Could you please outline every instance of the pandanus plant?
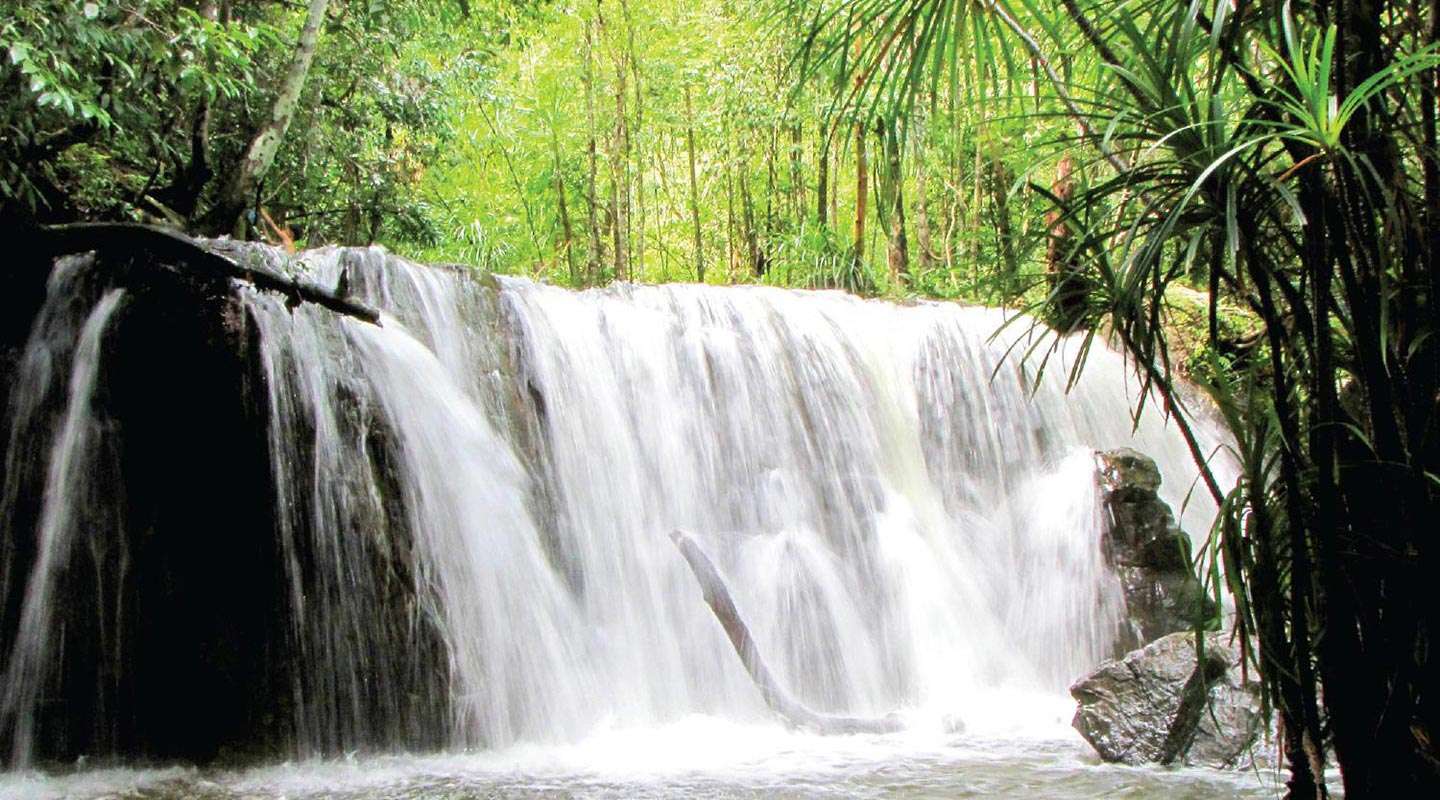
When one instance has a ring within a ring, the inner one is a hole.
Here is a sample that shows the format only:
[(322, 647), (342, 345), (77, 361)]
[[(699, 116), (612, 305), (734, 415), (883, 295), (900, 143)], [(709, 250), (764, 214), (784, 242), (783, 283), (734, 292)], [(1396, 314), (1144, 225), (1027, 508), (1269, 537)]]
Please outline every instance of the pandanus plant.
[[(794, 60), (801, 79), (819, 69), (843, 71), (851, 89), (836, 102), (836, 116), (909, 117), (941, 95), (971, 99), (973, 118), (998, 94), (1023, 92), (1031, 102), (1009, 106), (1048, 136), (1049, 153), (1074, 160), (1074, 187), (1060, 194), (1030, 183), (1054, 208), (1039, 237), (1063, 226), (1067, 261), (1085, 280), (1032, 288), (1030, 308), (1038, 318), (1062, 301), (1082, 330), (1072, 381), (1096, 338), (1106, 337), (1126, 350), (1153, 395), (1187, 435), (1194, 410), (1180, 397), (1167, 346), (1167, 288), (1200, 275), (1209, 289), (1207, 387), (1229, 429), (1242, 476), (1235, 487), (1222, 486), (1205, 466), (1212, 457), (1189, 436), (1203, 485), (1222, 511), (1196, 561), (1217, 597), (1228, 592), (1247, 668), (1258, 670), (1267, 706), (1278, 713), (1290, 798), (1324, 797), (1327, 750), (1337, 759), (1347, 798), (1440, 796), (1440, 595), (1428, 583), (1440, 570), (1440, 336), (1440, 152), (1437, 148), (1440, 2), (1377, 0), (787, 0), (788, 13), (809, 26)], [(1218, 308), (1223, 299), (1248, 307), (1263, 326), (1255, 346), (1239, 349), (1222, 339)]]

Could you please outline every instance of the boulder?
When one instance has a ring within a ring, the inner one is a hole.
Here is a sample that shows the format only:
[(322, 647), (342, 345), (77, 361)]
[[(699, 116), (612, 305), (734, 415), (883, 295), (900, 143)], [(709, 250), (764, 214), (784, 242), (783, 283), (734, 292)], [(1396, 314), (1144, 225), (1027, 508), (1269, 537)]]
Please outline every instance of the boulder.
[(1244, 768), (1254, 763), (1264, 722), (1257, 683), (1241, 681), (1239, 648), (1229, 645), (1224, 634), (1206, 634), (1203, 657), (1197, 658), (1194, 634), (1170, 634), (1117, 660), (1109, 660), (1069, 689), (1079, 705), (1072, 724), (1105, 761), (1129, 764), (1179, 764), (1220, 768)]
[(1108, 523), (1104, 532), (1103, 546), (1107, 561), (1121, 580), (1127, 609), (1125, 625), (1116, 638), (1115, 657), (1172, 633), (1197, 629), (1218, 620), (1218, 610), (1192, 571), (1190, 538), (1177, 526), (1172, 510), (1157, 494), (1163, 479), (1154, 461), (1136, 450), (1124, 448), (1099, 453), (1099, 480)]

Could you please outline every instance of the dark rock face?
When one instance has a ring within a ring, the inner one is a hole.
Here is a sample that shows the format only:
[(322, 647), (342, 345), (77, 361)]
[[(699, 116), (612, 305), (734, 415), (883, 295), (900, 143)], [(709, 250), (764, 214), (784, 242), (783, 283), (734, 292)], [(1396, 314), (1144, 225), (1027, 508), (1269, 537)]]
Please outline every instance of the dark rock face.
[(1193, 630), (1217, 617), (1217, 610), (1191, 569), (1190, 539), (1177, 525), (1171, 509), (1157, 494), (1162, 478), (1154, 461), (1135, 450), (1124, 448), (1099, 454), (1100, 470), (1099, 478), (1109, 522), (1103, 544), (1107, 559), (1122, 581), (1127, 608), (1128, 623), (1117, 639), (1116, 656), (1175, 632)]
[[(331, 737), (305, 730), (304, 721), (329, 712), (297, 707), (302, 689), (329, 676), (308, 671), (302, 653), (325, 644), (296, 623), (294, 582), (316, 598), (315, 555), (300, 542), (292, 561), (281, 540), (268, 431), (272, 423), (256, 325), (229, 278), (192, 268), (183, 258), (117, 250), (67, 256), (85, 262), (72, 302), (87, 309), (111, 287), (127, 292), (104, 335), (93, 417), (105, 434), (96, 465), (96, 498), (83, 509), (84, 523), (54, 583), (54, 660), (39, 689), (33, 720), (33, 759), (43, 764), (90, 758), (199, 763), (396, 747), (436, 748), (448, 733), (446, 652), (437, 630), (416, 622), (416, 577), (408, 571), (411, 532), (394, 524), (392, 537), (369, 551), (377, 574), (373, 628), (405, 635), (408, 647), (394, 647), (396, 679), (369, 663), (365, 681), (328, 693), (343, 700), (345, 717), (375, 724), (339, 725)], [(63, 384), (47, 396), (30, 431), (13, 431), (9, 419), (0, 420), (0, 486), (14, 484), (17, 501), (0, 533), (0, 673), (10, 659), (38, 550), (38, 524), (45, 479), (45, 451), (65, 406)], [(10, 411), (27, 337), (44, 301), (56, 254), (23, 239), (0, 263), (0, 276), (13, 290), (0, 294), (0, 406)], [(4, 456), (13, 438), (30, 454), (7, 476)], [(0, 765), (12, 755), (14, 731), (0, 728)], [(393, 457), (377, 425), (371, 451), (381, 461)]]
[[(34, 756), (43, 761), (124, 754), (145, 759), (206, 761), (252, 747), (257, 733), (283, 742), (287, 737), (276, 701), (288, 697), (283, 672), (287, 643), (283, 564), (274, 538), (254, 534), (274, 528), (264, 406), (256, 404), (246, 321), (227, 280), (160, 269), (129, 255), (78, 255), (88, 273), (73, 301), (89, 305), (107, 288), (122, 287), (128, 292), (104, 337), (101, 374), (92, 414), (105, 435), (97, 459), (96, 496), (82, 509), (84, 537), (71, 548), (56, 584), (55, 650), (64, 654), (42, 686), (34, 722)], [(44, 483), (43, 457), (22, 461), (27, 469), (13, 476), (18, 500), (2, 543), (7, 555), (0, 595), (0, 651), (9, 656), (37, 552), (36, 529)], [(45, 295), (29, 289), (6, 299), (4, 318), (19, 321), (4, 337), (0, 384), (14, 390), (16, 354)], [(46, 254), (21, 248), (1, 270), (23, 286), (43, 285), (51, 264)], [(5, 431), (43, 448), (64, 404), (64, 392), (52, 392), (36, 421), (36, 431)]]
[(1197, 660), (1194, 634), (1170, 634), (1120, 659), (1105, 662), (1096, 671), (1071, 687), (1071, 694), (1080, 704), (1072, 724), (1106, 761), (1137, 765), (1151, 763), (1233, 768), (1250, 766), (1264, 753), (1259, 742), (1264, 726), (1257, 684), (1241, 682), (1239, 649), (1227, 644), (1225, 635), (1214, 633), (1206, 635), (1203, 657)]

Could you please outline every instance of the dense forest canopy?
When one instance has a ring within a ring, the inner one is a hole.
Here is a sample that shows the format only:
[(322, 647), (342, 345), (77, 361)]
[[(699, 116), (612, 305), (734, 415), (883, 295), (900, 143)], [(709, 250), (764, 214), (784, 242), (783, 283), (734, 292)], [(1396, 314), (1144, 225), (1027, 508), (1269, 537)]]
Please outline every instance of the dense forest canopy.
[(586, 287), (614, 280), (749, 282), (1004, 302), (1033, 309), (1055, 326), (1123, 347), (1182, 427), (1189, 415), (1176, 375), (1203, 382), (1229, 426), (1245, 474), (1237, 488), (1205, 484), (1224, 509), (1200, 562), (1214, 591), (1235, 599), (1235, 623), (1279, 717), (1292, 797), (1320, 797), (1329, 753), (1343, 770), (1348, 798), (1440, 793), (1440, 665), (1432, 652), (1440, 601), (1427, 584), (1439, 570), (1434, 531), (1440, 508), (1440, 348), (1435, 300), (1440, 293), (1439, 7), (1431, 0), (825, 0), (493, 2), (468, 1), (27, 0), (0, 19), (0, 202), (7, 217), (33, 223), (136, 219), (299, 246), (382, 243), (402, 252)]
[[(847, 91), (837, 66), (801, 78), (798, 49), (807, 25), (776, 2), (461, 4), (453, 2), (334, 3), (326, 14), (311, 71), (271, 170), (252, 194), (255, 236), (309, 245), (385, 243), (401, 251), (584, 286), (620, 279), (756, 281), (954, 296), (998, 296), (998, 279), (977, 265), (1002, 262), (1015, 280), (1042, 260), (1043, 199), (1024, 187), (1031, 178), (1049, 184), (1056, 162), (1037, 148), (1065, 123), (1039, 125), (1018, 114), (1036, 99), (1036, 87), (964, 83), (903, 125), (866, 124), (865, 137), (840, 124)], [(226, 181), (275, 100), (306, 15), (300, 3), (60, 2), (27, 3), (0, 30), (7, 87), (3, 190), (5, 205), (41, 220), (149, 219), (229, 233), (215, 215)], [(857, 237), (865, 253), (850, 257)]]

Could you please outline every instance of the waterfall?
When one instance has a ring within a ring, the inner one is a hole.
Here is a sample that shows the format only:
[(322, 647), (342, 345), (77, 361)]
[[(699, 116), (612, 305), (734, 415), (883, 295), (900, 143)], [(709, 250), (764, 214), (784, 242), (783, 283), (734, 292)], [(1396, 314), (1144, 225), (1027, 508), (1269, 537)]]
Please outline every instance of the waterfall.
[[(517, 278), (478, 277), (458, 268), (418, 266), (375, 248), (314, 250), (297, 261), (263, 248), (252, 252), (321, 285), (340, 285), (384, 313), (380, 327), (236, 284), (253, 331), (273, 479), (275, 531), (284, 579), (288, 696), (275, 704), (300, 755), (379, 749), (499, 747), (518, 741), (571, 741), (600, 726), (653, 726), (701, 713), (749, 723), (770, 716), (668, 535), (682, 529), (717, 563), (776, 676), (800, 702), (818, 711), (870, 717), (900, 711), (919, 726), (955, 715), (979, 732), (1023, 724), (1029, 698), (1063, 699), (1066, 686), (1110, 653), (1125, 607), (1118, 581), (1104, 563), (1094, 450), (1130, 445), (1156, 458), (1166, 479), (1162, 491), (1192, 535), (1203, 534), (1215, 509), (1204, 498), (1184, 503), (1196, 473), (1183, 441), (1153, 407), (1134, 422), (1139, 385), (1118, 354), (1096, 347), (1077, 386), (1066, 392), (1070, 341), (1045, 369), (1017, 357), (1030, 333), (997, 310), (934, 302), (904, 306), (835, 293), (744, 287), (619, 285), (577, 293)], [(44, 522), (9, 668), (3, 718), (19, 748), (47, 661), (48, 577), (72, 545), (96, 430), (89, 412), (102, 334), (122, 295), (112, 291), (77, 318), (35, 323), (37, 340), (69, 342), (75, 354), (27, 360), (19, 382), (53, 394), (55, 365), (68, 364), (69, 404), (52, 431)], [(25, 455), (12, 431), (9, 476)], [(13, 431), (30, 426), (12, 412)]]
[[(101, 367), (101, 346), (110, 321), (125, 296), (122, 289), (109, 289), (90, 307), (84, 301), (87, 257), (63, 259), (55, 265), (48, 287), (47, 296), (22, 356), (10, 406), (10, 434), (6, 451), (6, 479), (0, 499), (0, 530), (13, 530), (24, 472), (44, 465), (33, 565), (27, 576), (12, 575), (13, 544), (9, 537), (0, 571), (0, 596), (8, 595), (11, 580), (26, 582), (16, 637), (5, 663), (5, 686), (0, 698), (0, 724), (12, 746), (12, 760), (22, 764), (30, 759), (35, 711), (55, 648), (55, 585), (81, 535), (92, 525), (116, 525), (119, 520), (103, 516), (114, 505), (101, 498), (100, 429), (91, 408)], [(47, 407), (61, 397), (58, 415), (47, 413)]]
[[(965, 715), (1001, 690), (1058, 692), (1109, 652), (1124, 603), (1102, 560), (1092, 450), (1131, 444), (1157, 458), (1167, 476), (1167, 498), (1179, 509), (1195, 471), (1179, 435), (1151, 411), (1131, 433), (1136, 385), (1118, 354), (1094, 352), (1080, 384), (1067, 395), (1064, 364), (1053, 364), (1043, 377), (1003, 355), (1023, 327), (993, 343), (1003, 312), (938, 303), (904, 307), (833, 293), (691, 286), (622, 287), (578, 293), (506, 278), (501, 288), (518, 346), (521, 378), (543, 398), (560, 550), (582, 577), (575, 596), (595, 626), (628, 645), (607, 651), (604, 683), (628, 694), (627, 704), (661, 716), (678, 708), (734, 710), (750, 695), (716, 643), (660, 533), (676, 527), (691, 532), (722, 565), (744, 613), (784, 682), (806, 703), (820, 710), (868, 714), (909, 707)], [(1203, 533), (1214, 510), (1194, 502), (1186, 515), (1190, 531)], [(726, 672), (695, 680), (718, 662)]]
[[(961, 715), (973, 724), (1008, 715), (996, 696), (1057, 693), (1109, 653), (1124, 606), (1117, 583), (1103, 563), (1093, 449), (1133, 444), (1162, 463), (1168, 499), (1179, 509), (1196, 472), (1183, 443), (1153, 410), (1133, 425), (1137, 383), (1118, 355), (1097, 348), (1079, 385), (1066, 394), (1064, 363), (1039, 370), (1004, 358), (1003, 312), (941, 303), (904, 307), (832, 293), (678, 285), (575, 292), (504, 277), (494, 288), (457, 271), (419, 267), (373, 250), (325, 252), (309, 265), (322, 285), (346, 273), (354, 291), (389, 314), (380, 329), (255, 296), (278, 419), (274, 434), (283, 503), (326, 515), (310, 526), (331, 581), (364, 569), (365, 557), (347, 550), (387, 515), (413, 538), (410, 568), (424, 589), (416, 616), (435, 625), (451, 684), (447, 721), (453, 746), (571, 738), (598, 724), (646, 725), (698, 712), (758, 720), (766, 711), (667, 536), (686, 530), (717, 560), (779, 677), (813, 709), (855, 715), (901, 710)], [(337, 593), (301, 614), (316, 631), (362, 627), (371, 616), (353, 594)], [(376, 652), (362, 633), (327, 669), (355, 684)], [(313, 476), (290, 475), (294, 431), (313, 432)], [(1191, 532), (1203, 532), (1213, 508), (1194, 501), (1184, 515)], [(376, 438), (348, 428), (383, 427), (388, 466), (376, 468)], [(315, 722), (315, 732), (344, 730), (342, 714)], [(315, 496), (303, 502), (282, 493), (302, 484)]]

